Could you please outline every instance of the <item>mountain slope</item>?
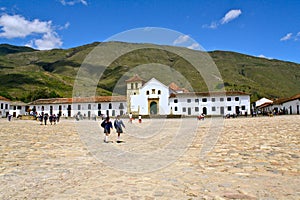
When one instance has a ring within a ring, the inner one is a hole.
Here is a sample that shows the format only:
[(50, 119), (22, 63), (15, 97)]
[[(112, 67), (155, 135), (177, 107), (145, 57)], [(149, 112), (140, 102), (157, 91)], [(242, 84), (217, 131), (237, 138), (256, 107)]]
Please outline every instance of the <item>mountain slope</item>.
[[(9, 46), (10, 51), (5, 52), (6, 45), (0, 45), (0, 95), (19, 100), (29, 101), (28, 97), (31, 93), (41, 89), (45, 89), (56, 92), (59, 96), (68, 97), (72, 96), (73, 83), (79, 68), (86, 57), (99, 43), (93, 43), (88, 45), (67, 49), (57, 49), (45, 51), (38, 51), (25, 47), (17, 47)], [(276, 60), (270, 60), (232, 52), (220, 51), (214, 51), (208, 53), (216, 64), (222, 76), (226, 90), (238, 90), (248, 92), (253, 95), (250, 97), (255, 100), (261, 97), (273, 98), (280, 97), (288, 97), (300, 92), (300, 65), (295, 63), (287, 62)], [(97, 95), (110, 95), (114, 90), (121, 94), (125, 93), (125, 80), (130, 77), (133, 73), (137, 73), (146, 80), (150, 78), (148, 73), (144, 72), (142, 68), (134, 71), (139, 66), (153, 63), (157, 63), (168, 66), (184, 76), (189, 82), (194, 90), (199, 91), (206, 91), (206, 86), (204, 81), (198, 78), (200, 75), (186, 60), (173, 53), (156, 48), (159, 46), (153, 45), (154, 48), (133, 51), (122, 56), (117, 59), (107, 68), (98, 84)], [(172, 77), (159, 78), (164, 84), (168, 84)], [(114, 42), (108, 45), (139, 45), (124, 43)], [(156, 70), (155, 76), (161, 76), (160, 70)], [(184, 86), (184, 81), (178, 81), (179, 86)], [(181, 51), (182, 47), (171, 47)], [(193, 50), (187, 50), (192, 53), (199, 53)]]
[(0, 44), (0, 55), (5, 55), (13, 53), (27, 52), (31, 52), (35, 51), (35, 50), (29, 47), (15, 46), (7, 44)]

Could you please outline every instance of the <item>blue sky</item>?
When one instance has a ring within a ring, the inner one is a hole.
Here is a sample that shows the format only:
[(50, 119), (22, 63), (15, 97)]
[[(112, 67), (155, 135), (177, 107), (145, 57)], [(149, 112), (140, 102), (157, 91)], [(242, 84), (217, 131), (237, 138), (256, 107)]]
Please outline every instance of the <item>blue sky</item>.
[[(70, 48), (98, 41), (104, 41), (116, 34), (133, 29), (148, 27), (158, 27), (173, 30), (184, 34), (168, 43), (181, 46), (185, 40), (192, 39), (198, 43), (207, 51), (220, 50), (233, 51), (271, 59), (278, 59), (300, 63), (300, 1), (296, 0), (269, 1), (259, 0), (242, 0), (238, 1), (232, 0), (217, 0), (213, 1), (191, 0), (186, 1), (166, 0), (138, 0), (55, 0), (0, 0), (0, 43), (7, 43), (21, 46), (26, 45), (37, 49)], [(190, 45), (186, 47), (197, 49), (197, 45)], [(140, 42), (137, 36), (136, 42)]]

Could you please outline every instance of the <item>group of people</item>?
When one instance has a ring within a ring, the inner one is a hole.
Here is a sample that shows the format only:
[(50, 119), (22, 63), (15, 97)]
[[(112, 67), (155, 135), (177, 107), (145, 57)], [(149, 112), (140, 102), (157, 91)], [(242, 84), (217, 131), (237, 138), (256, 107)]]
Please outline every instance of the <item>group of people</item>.
[[(132, 122), (134, 119), (132, 114), (130, 111), (129, 116), (129, 123), (133, 123)], [(140, 114), (138, 117), (138, 122), (141, 123), (142, 123), (142, 117)]]
[(54, 124), (54, 125), (59, 122), (60, 117), (59, 113), (58, 115), (53, 114), (49, 116), (47, 113), (43, 115), (39, 114), (38, 119), (39, 120), (41, 125), (43, 124), (43, 120), (44, 122), (44, 124), (47, 125), (47, 124), (48, 118), (51, 125)]
[[(112, 122), (111, 122), (109, 117), (105, 117), (107, 118), (101, 123), (101, 127), (104, 128), (104, 134), (105, 134), (104, 138), (104, 142), (106, 143), (110, 142), (108, 140), (108, 138), (111, 132), (112, 129), (113, 131), (113, 127)], [(114, 123), (114, 127), (117, 133), (117, 143), (121, 142), (120, 137), (121, 133), (123, 133), (123, 128), (125, 128), (125, 126), (122, 120), (121, 120), (119, 115), (118, 115), (115, 120)]]

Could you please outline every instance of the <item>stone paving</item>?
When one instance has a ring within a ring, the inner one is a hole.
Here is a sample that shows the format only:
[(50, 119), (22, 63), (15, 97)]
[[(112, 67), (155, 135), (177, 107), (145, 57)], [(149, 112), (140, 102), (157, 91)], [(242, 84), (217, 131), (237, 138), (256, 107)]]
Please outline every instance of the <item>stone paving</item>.
[[(126, 132), (120, 136), (124, 142), (120, 143), (115, 143), (116, 135), (113, 131), (110, 138), (114, 143), (103, 143), (103, 130), (99, 127), (100, 122), (64, 120), (57, 124), (44, 126), (35, 121), (15, 120), (9, 122), (5, 119), (0, 119), (0, 199), (130, 199), (134, 200), (171, 199), (278, 199), (300, 199), (300, 115), (284, 116), (228, 119), (217, 121), (220, 119), (206, 119), (200, 122), (193, 118), (182, 119), (146, 119), (140, 124), (135, 121), (130, 125), (125, 118)], [(212, 126), (217, 124), (217, 131), (210, 132)]]

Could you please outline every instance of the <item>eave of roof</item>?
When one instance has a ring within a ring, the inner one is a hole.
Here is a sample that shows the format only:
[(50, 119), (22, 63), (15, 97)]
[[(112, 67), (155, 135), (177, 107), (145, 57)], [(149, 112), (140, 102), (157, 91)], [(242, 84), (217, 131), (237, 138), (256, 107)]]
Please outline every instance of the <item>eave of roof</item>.
[(6, 101), (10, 102), (12, 101), (4, 97), (0, 96), (0, 100), (2, 101)]
[(238, 91), (234, 91), (218, 92), (215, 91), (211, 92), (189, 92), (179, 93), (173, 94), (173, 92), (170, 96), (170, 98), (173, 98), (177, 96), (225, 96), (223, 95), (229, 96), (240, 95), (247, 96), (251, 94), (249, 94), (244, 92)]
[(94, 97), (83, 97), (65, 98), (59, 98), (43, 99), (39, 99), (35, 101), (28, 103), (32, 105), (43, 104), (63, 104), (82, 103), (92, 103), (111, 102), (126, 102), (126, 97), (124, 96), (98, 96)]
[(300, 99), (300, 94), (297, 94), (289, 98), (282, 98), (274, 100), (273, 104), (278, 105), (291, 101), (295, 100)]
[(144, 83), (145, 82), (139, 75), (135, 74), (134, 76), (127, 80), (125, 81), (127, 82), (131, 82), (142, 81)]

